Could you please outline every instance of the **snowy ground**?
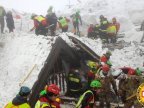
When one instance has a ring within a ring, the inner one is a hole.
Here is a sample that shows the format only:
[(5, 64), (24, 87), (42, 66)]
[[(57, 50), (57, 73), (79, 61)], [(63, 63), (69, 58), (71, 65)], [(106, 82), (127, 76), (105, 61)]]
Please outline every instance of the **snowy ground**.
[[(52, 47), (52, 44), (56, 41), (50, 36), (46, 37), (42, 36), (36, 36), (32, 33), (28, 32), (32, 25), (32, 21), (29, 19), (31, 15), (25, 15), (21, 14), (22, 19), (15, 19), (16, 29), (14, 34), (5, 33), (4, 35), (0, 35), (0, 103), (0, 107), (2, 107), (8, 102), (12, 100), (12, 99), (17, 93), (19, 89), (19, 85), (34, 65), (37, 64), (30, 76), (22, 85), (26, 85), (32, 87), (33, 83), (37, 80), (37, 76), (41, 69)], [(144, 43), (139, 43), (142, 36), (142, 32), (136, 32), (136, 28), (140, 26), (140, 22), (143, 20), (144, 14), (142, 14), (144, 11), (144, 6), (143, 8), (144, 1), (142, 0), (136, 1), (138, 0), (120, 0), (122, 1), (110, 0), (82, 0), (84, 1), (71, 9), (73, 10), (68, 10), (64, 13), (68, 16), (76, 10), (80, 8), (82, 16), (84, 23), (81, 30), (84, 34), (87, 29), (87, 25), (90, 23), (94, 23), (98, 22), (99, 15), (103, 13), (107, 17), (110, 19), (114, 16), (116, 16), (121, 24), (121, 30), (120, 32), (125, 34), (123, 40), (131, 42), (130, 46), (120, 50), (117, 49), (112, 52), (111, 60), (114, 68), (125, 66), (130, 66), (135, 68), (138, 67), (142, 67), (144, 60)], [(102, 44), (100, 40), (96, 40), (90, 39), (84, 36), (85, 37), (76, 37), (83, 42), (92, 49), (100, 56), (109, 49), (102, 49)], [(59, 34), (69, 45), (73, 45), (65, 34)], [(132, 42), (136, 40), (138, 42)], [(90, 9), (92, 10), (90, 13)], [(71, 33), (68, 34), (72, 35)], [(137, 25), (139, 26), (134, 26)]]

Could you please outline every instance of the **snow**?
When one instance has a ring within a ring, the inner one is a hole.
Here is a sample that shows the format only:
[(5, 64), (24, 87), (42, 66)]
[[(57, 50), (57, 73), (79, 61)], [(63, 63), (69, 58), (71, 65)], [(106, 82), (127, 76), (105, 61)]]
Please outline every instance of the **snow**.
[[(32, 21), (28, 18), (30, 18), (30, 14), (23, 14), (19, 13), (22, 17), (22, 19), (15, 19), (15, 24), (16, 28), (15, 33), (5, 33), (0, 36), (0, 98), (0, 103), (1, 101), (0, 107), (3, 107), (7, 102), (11, 101), (13, 97), (17, 94), (20, 87), (19, 84), (23, 81), (35, 64), (36, 66), (33, 71), (30, 75), (22, 85), (29, 86), (31, 88), (36, 80), (39, 73), (45, 62), (46, 58), (47, 58), (52, 47), (52, 45), (55, 41), (56, 37), (46, 36), (48, 37), (42, 36), (37, 36), (32, 32), (28, 32), (32, 25)], [(136, 1), (138, 0), (102, 0), (104, 1), (98, 0), (83, 0), (82, 3), (76, 5), (70, 10), (66, 10), (65, 13), (68, 16), (74, 12), (75, 10), (80, 9), (81, 11), (82, 18), (84, 22), (80, 30), (85, 34), (87, 27), (89, 23), (99, 23), (98, 17), (103, 13), (109, 20), (113, 17), (116, 16), (121, 24), (121, 29), (120, 33), (124, 33), (125, 37), (121, 39), (129, 42), (129, 46), (119, 50), (119, 49), (112, 51), (112, 55), (110, 59), (112, 62), (114, 68), (118, 68), (124, 66), (130, 66), (134, 68), (138, 67), (142, 67), (144, 60), (144, 43), (139, 43), (142, 36), (143, 32), (139, 31), (135, 31), (137, 27), (138, 29), (140, 24), (143, 19), (144, 15), (144, 1), (142, 0)], [(108, 50), (107, 48), (102, 49), (102, 43), (100, 39), (94, 40), (95, 39), (90, 39), (85, 36), (81, 37), (76, 36), (71, 33), (67, 33), (73, 36), (80, 40), (92, 49), (96, 53), (100, 56)], [(58, 35), (61, 37), (71, 46), (74, 47), (74, 45), (65, 33)], [(6, 30), (7, 32), (7, 27)]]

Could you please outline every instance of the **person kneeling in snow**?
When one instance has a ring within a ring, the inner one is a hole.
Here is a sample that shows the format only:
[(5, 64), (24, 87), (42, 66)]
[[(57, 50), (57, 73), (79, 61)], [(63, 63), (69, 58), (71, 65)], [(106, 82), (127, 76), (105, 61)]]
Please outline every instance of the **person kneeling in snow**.
[(28, 103), (27, 99), (31, 91), (28, 87), (24, 86), (23, 85), (20, 89), (19, 93), (18, 94), (12, 101), (13, 102), (9, 102), (4, 108), (31, 108), (29, 104)]

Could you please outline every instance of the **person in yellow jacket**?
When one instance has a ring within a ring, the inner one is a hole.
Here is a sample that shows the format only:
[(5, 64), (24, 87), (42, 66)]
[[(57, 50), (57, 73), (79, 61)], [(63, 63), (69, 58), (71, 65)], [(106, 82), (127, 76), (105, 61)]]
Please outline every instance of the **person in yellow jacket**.
[(31, 91), (28, 87), (24, 86), (23, 85), (20, 89), (19, 93), (18, 94), (12, 101), (13, 102), (9, 102), (4, 108), (31, 108), (27, 100), (28, 97)]
[(107, 29), (108, 38), (110, 41), (110, 43), (115, 43), (116, 41), (116, 32), (117, 34), (116, 26), (114, 24), (110, 23), (109, 24), (109, 25)]
[(63, 29), (62, 30), (62, 32), (67, 32), (68, 30), (68, 22), (70, 22), (70, 20), (68, 18), (64, 17), (59, 17), (58, 24), (59, 24), (59, 28)]

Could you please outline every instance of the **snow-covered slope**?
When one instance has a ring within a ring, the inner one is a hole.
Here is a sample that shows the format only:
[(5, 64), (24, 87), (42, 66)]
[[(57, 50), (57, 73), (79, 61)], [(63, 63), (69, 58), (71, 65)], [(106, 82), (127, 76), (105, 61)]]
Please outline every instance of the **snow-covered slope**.
[[(33, 72), (30, 77), (29, 81), (27, 81), (23, 84), (31, 87), (33, 85), (34, 81), (36, 81), (38, 73), (41, 69), (44, 64), (44, 62), (46, 59), (51, 49), (51, 45), (53, 41), (51, 41), (51, 37), (35, 36), (36, 35), (22, 33), (18, 34), (16, 32), (15, 36), (12, 34), (5, 34), (2, 38), (0, 50), (0, 98), (0, 102), (4, 102), (5, 103), (8, 101), (10, 101), (12, 97), (16, 94), (19, 88), (19, 85), (26, 76), (33, 66), (35, 63), (36, 65), (36, 66)], [(1, 103), (0, 108), (3, 104)]]
[(112, 18), (115, 17), (117, 18), (121, 25), (120, 32), (125, 32), (125, 40), (128, 41), (137, 41), (139, 42), (142, 36), (142, 32), (138, 32), (136, 31), (134, 26), (136, 25), (140, 25), (140, 24), (144, 19), (144, 1), (142, 0), (106, 0), (82, 0), (82, 3), (80, 3), (75, 6), (71, 9), (66, 11), (66, 13), (70, 15), (78, 10), (80, 10), (83, 22), (83, 26), (81, 27), (80, 28), (83, 33), (86, 33), (89, 24), (92, 23), (94, 24), (99, 23), (99, 16), (102, 15), (103, 15), (108, 18), (108, 19), (110, 22)]
[[(30, 15), (21, 14), (23, 19), (15, 19), (15, 25), (16, 29), (14, 34), (7, 33), (1, 36), (0, 37), (0, 98), (0, 107), (2, 107), (8, 102), (12, 100), (12, 99), (17, 93), (19, 89), (19, 84), (25, 77), (32, 68), (34, 64), (37, 64), (29, 78), (25, 81), (23, 85), (27, 85), (27, 86), (31, 87), (36, 80), (39, 72), (44, 64), (44, 62), (49, 53), (51, 49), (51, 44), (54, 43), (55, 39), (53, 41), (52, 37), (36, 36), (28, 31), (32, 26), (32, 21), (29, 19)], [(142, 0), (86, 0), (81, 0), (82, 2), (74, 7), (72, 10), (65, 11), (65, 14), (68, 15), (72, 14), (75, 10), (80, 9), (84, 23), (83, 27), (82, 32), (86, 31), (88, 23), (94, 23), (99, 22), (98, 17), (102, 14), (106, 16), (110, 20), (114, 16), (116, 16), (121, 24), (121, 32), (124, 32), (126, 36), (125, 36), (124, 40), (131, 41), (135, 41), (135, 40), (139, 41), (141, 36), (142, 36), (142, 32), (136, 32), (135, 28), (135, 24), (139, 24), (144, 16), (144, 1)], [(144, 45), (137, 43), (132, 42), (130, 46), (120, 50), (113, 50), (111, 60), (114, 68), (117, 68), (123, 66), (141, 67), (144, 61)], [(83, 42), (92, 49), (98, 54), (101, 55), (109, 49), (102, 49), (102, 44), (100, 40), (93, 40), (86, 37), (76, 37)], [(73, 45), (65, 34), (59, 34), (69, 45)]]

